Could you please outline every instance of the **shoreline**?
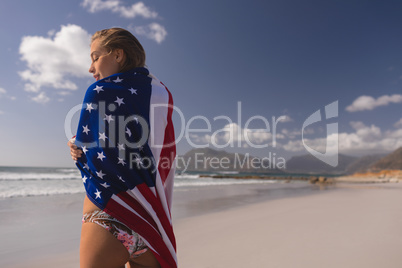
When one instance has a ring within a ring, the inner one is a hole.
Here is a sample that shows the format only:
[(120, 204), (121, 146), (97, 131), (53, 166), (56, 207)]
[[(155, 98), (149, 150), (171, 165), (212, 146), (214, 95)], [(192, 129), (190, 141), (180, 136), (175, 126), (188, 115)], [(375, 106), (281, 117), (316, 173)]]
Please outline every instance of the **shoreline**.
[(402, 180), (402, 170), (383, 170), (376, 172), (356, 173), (348, 175), (332, 175), (304, 174), (300, 174), (300, 176), (294, 176), (294, 174), (283, 174), (280, 176), (273, 174), (268, 175), (264, 174), (259, 175), (255, 174), (245, 175), (228, 174), (210, 175), (200, 175), (200, 177), (219, 179), (240, 179), (245, 180), (249, 179), (260, 180), (264, 180), (283, 181), (287, 183), (294, 181), (307, 181), (312, 184), (324, 184), (347, 183), (397, 183)]

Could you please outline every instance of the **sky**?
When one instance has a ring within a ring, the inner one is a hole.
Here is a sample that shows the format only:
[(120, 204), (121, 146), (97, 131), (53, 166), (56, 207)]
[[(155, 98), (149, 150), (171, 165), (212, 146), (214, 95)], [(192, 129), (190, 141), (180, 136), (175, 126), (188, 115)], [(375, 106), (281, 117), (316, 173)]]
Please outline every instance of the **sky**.
[(66, 142), (77, 131), (78, 111), (86, 90), (94, 81), (90, 73), (89, 40), (92, 34), (104, 28), (121, 27), (130, 30), (143, 45), (147, 55), (146, 63), (149, 70), (167, 86), (173, 95), (175, 107), (174, 120), (178, 154), (182, 155), (193, 148), (209, 147), (230, 152), (247, 153), (254, 156), (289, 159), (293, 156), (307, 154), (313, 150), (319, 154), (337, 153), (355, 156), (390, 152), (402, 146), (402, 1), (287, 1), (225, 1), (195, 1), (173, 0), (168, 1), (88, 0), (53, 1), (49, 0), (1, 0), (0, 9), (0, 166), (29, 166), (74, 167)]

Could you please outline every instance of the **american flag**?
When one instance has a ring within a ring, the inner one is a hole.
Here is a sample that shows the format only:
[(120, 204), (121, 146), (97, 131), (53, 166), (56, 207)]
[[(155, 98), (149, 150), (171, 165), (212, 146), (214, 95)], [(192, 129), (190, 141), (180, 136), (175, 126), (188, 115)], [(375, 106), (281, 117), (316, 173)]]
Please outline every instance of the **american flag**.
[(122, 222), (139, 234), (158, 260), (162, 267), (177, 267), (176, 246), (172, 225), (171, 208), (176, 152), (174, 131), (172, 122), (173, 102), (171, 94), (167, 88), (145, 68), (140, 67), (127, 72), (116, 74), (98, 81), (89, 87), (85, 96), (78, 127), (76, 138), (76, 145), (82, 149), (84, 154), (76, 163), (81, 172), (83, 181), (88, 198), (101, 209)]

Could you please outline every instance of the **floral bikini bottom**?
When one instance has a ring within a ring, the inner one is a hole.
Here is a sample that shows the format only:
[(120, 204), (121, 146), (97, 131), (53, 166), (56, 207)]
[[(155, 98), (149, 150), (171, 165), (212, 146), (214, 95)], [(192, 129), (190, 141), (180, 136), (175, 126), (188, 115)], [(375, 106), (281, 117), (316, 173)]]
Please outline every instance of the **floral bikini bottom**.
[(95, 223), (99, 225), (107, 230), (121, 242), (126, 248), (130, 254), (130, 258), (134, 258), (138, 257), (144, 253), (148, 250), (147, 246), (138, 234), (129, 228), (124, 224), (111, 216), (105, 212), (101, 210), (96, 210), (89, 213), (84, 214), (82, 220), (83, 223), (91, 222)]

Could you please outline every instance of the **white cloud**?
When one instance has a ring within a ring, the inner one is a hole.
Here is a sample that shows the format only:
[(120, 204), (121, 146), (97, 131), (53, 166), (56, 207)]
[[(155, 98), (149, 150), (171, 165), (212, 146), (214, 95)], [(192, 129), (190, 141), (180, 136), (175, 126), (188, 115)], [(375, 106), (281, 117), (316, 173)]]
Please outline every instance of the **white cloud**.
[(155, 41), (160, 44), (160, 43), (166, 39), (167, 33), (166, 29), (161, 25), (157, 23), (152, 23), (146, 26), (129, 26), (130, 30), (135, 34), (144, 36), (150, 39)]
[(247, 141), (247, 140), (253, 143), (257, 144), (261, 144), (267, 141), (272, 138), (272, 134), (264, 129), (250, 129), (242, 128), (235, 123), (229, 123), (225, 127), (218, 131), (220, 134), (215, 136), (218, 141), (225, 144), (229, 142)]
[(20, 77), (26, 82), (25, 86), (25, 90), (29, 92), (34, 92), (38, 93), (42, 87), (49, 87), (57, 89), (77, 90), (77, 85), (67, 78), (74, 77), (78, 78), (85, 77), (90, 77), (88, 71), (90, 64), (90, 59), (89, 55), (90, 49), (90, 39), (91, 35), (85, 30), (79, 26), (70, 24), (66, 26), (61, 26), (61, 30), (54, 34), (54, 38), (50, 37), (34, 36), (24, 36), (20, 45), (19, 52), (21, 55), (21, 60), (26, 62), (27, 66), (26, 70), (19, 72)]
[[(95, 13), (101, 11), (108, 10), (114, 13), (118, 14), (122, 17), (131, 19), (140, 16), (148, 19), (152, 19), (158, 18), (157, 12), (153, 11), (142, 2), (141, 1), (131, 5), (132, 6), (124, 6), (120, 0), (84, 0), (81, 4), (87, 11), (91, 13)], [(154, 22), (146, 26), (133, 26), (131, 25), (127, 27), (135, 34), (144, 36), (159, 43), (159, 44), (164, 41), (167, 35), (167, 32), (164, 26)]]
[[(286, 151), (293, 152), (298, 152), (305, 151), (305, 149), (301, 140), (295, 140), (297, 141), (290, 140), (290, 141), (282, 146)], [(316, 148), (315, 146), (314, 148)]]
[(394, 127), (398, 128), (402, 128), (402, 118), (394, 124)]
[(280, 122), (285, 123), (286, 122), (290, 122), (294, 121), (290, 116), (286, 115), (282, 116), (281, 115), (282, 119), (280, 121)]
[[(355, 130), (355, 132), (349, 133), (338, 133), (339, 153), (354, 155), (372, 154), (392, 151), (402, 146), (402, 129), (395, 130), (381, 131), (381, 129), (375, 125), (367, 126), (360, 122), (351, 122), (350, 124)], [(327, 138), (305, 139), (304, 141), (309, 146), (320, 152), (326, 152), (326, 150), (333, 150), (336, 145), (335, 139), (337, 135), (330, 135), (328, 138), (328, 149), (327, 146)], [(286, 150), (293, 152), (306, 151), (301, 140), (290, 141), (282, 147)]]
[[(282, 132), (284, 135), (284, 137), (286, 137), (290, 139), (293, 139), (297, 137), (302, 135), (302, 131), (297, 129), (291, 130), (285, 129), (285, 128), (281, 130), (281, 134)], [(304, 130), (303, 134), (306, 135), (310, 135), (315, 134), (316, 131), (311, 127), (306, 127)]]
[(3, 96), (5, 96), (7, 92), (4, 88), (0, 88), (0, 98)]
[(365, 127), (364, 123), (363, 123), (359, 121), (352, 121), (349, 123), (350, 125), (353, 129), (358, 130), (364, 128), (365, 128)]
[(71, 94), (71, 92), (67, 91), (61, 91), (57, 93), (62, 96), (66, 96)]
[(4, 88), (0, 88), (0, 99), (4, 97), (12, 100), (16, 100), (16, 97), (8, 95), (6, 90)]
[(201, 145), (209, 144), (211, 141), (211, 135), (208, 134), (204, 135), (190, 134), (189, 137), (194, 144)]
[(52, 29), (53, 30), (49, 30), (47, 34), (48, 34), (49, 37), (54, 36), (56, 32), (56, 30)]
[(128, 7), (122, 5), (121, 1), (117, 0), (104, 0), (106, 1), (98, 0), (85, 0), (80, 4), (90, 12), (90, 13), (94, 13), (105, 10), (109, 10), (120, 15), (121, 17), (128, 18), (134, 18), (140, 16), (146, 18), (157, 18), (158, 14), (154, 11), (153, 11), (142, 2), (138, 2)]
[(385, 95), (380, 97), (376, 99), (370, 96), (366, 96), (364, 95), (357, 98), (352, 104), (345, 108), (349, 112), (354, 112), (368, 110), (372, 110), (380, 106), (386, 106), (392, 103), (402, 103), (402, 95), (398, 94), (393, 94), (395, 95)]
[(268, 129), (254, 129), (242, 128), (235, 123), (229, 123), (222, 128), (212, 133), (204, 134), (205, 135), (197, 134), (190, 134), (189, 137), (192, 143), (196, 145), (203, 145), (210, 144), (217, 147), (234, 146), (238, 146), (240, 143), (242, 147), (253, 147), (257, 148), (263, 146), (269, 145), (269, 146), (273, 144), (274, 139), (282, 139), (286, 137), (280, 133), (275, 133), (275, 138), (273, 135)]
[(382, 133), (379, 127), (375, 126), (376, 125), (367, 126), (363, 124), (364, 123), (357, 121), (359, 122), (350, 122), (351, 126), (356, 130), (355, 134), (362, 140), (366, 142), (374, 142), (382, 138)]
[(46, 96), (46, 93), (44, 92), (40, 92), (36, 97), (32, 97), (31, 99), (36, 102), (42, 104), (46, 103), (50, 101), (50, 98)]

